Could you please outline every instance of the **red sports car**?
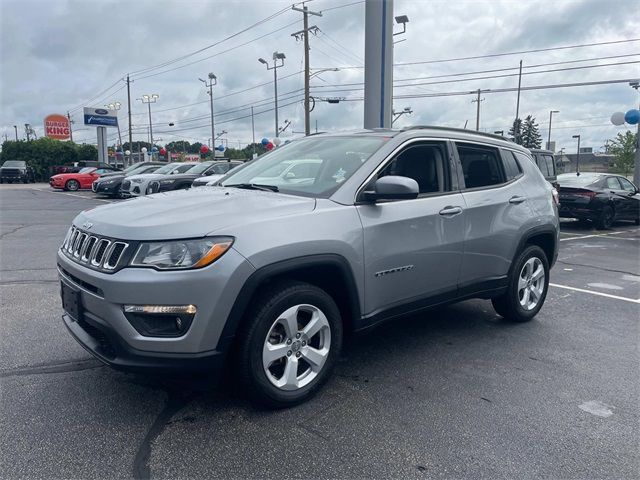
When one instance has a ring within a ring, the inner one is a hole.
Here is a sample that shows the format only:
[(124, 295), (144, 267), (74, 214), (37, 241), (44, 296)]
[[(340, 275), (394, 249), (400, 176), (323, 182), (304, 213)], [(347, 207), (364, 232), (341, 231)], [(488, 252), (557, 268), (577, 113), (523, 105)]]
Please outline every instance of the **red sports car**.
[(104, 168), (86, 167), (75, 173), (58, 174), (51, 177), (49, 183), (52, 188), (61, 189), (71, 191), (76, 191), (80, 189), (91, 189), (92, 182), (103, 174), (118, 171), (113, 168)]

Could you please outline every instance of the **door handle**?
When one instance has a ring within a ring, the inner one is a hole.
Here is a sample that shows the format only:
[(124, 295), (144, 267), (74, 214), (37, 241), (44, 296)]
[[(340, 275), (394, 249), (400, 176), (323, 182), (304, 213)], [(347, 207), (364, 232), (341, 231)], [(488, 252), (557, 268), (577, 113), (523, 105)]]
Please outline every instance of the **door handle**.
[(462, 213), (463, 209), (461, 207), (457, 206), (448, 206), (439, 211), (439, 215), (446, 216), (454, 216), (459, 214)]
[(524, 197), (518, 196), (514, 196), (509, 199), (509, 203), (514, 204), (518, 204), (522, 203), (527, 199)]

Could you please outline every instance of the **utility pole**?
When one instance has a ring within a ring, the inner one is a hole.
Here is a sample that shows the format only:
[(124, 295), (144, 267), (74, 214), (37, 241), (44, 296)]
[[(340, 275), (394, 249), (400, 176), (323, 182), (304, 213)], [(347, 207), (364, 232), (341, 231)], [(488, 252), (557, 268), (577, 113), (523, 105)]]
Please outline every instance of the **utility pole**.
[[(270, 67), (268, 62), (264, 58), (259, 58), (258, 61), (266, 66), (267, 70), (274, 70), (274, 75), (275, 115), (275, 137), (279, 137), (278, 112), (278, 101), (277, 78), (277, 69), (284, 65), (285, 54), (275, 51), (277, 52), (273, 52), (273, 66)], [(278, 64), (278, 60), (280, 60), (280, 64)]]
[(522, 64), (523, 64), (522, 60), (520, 60), (519, 65), (519, 70), (518, 85), (517, 96), (516, 117), (516, 121), (519, 117), (519, 112), (520, 96), (521, 90), (522, 70)]
[[(640, 185), (640, 121), (637, 126), (636, 147), (634, 163), (634, 168), (633, 179), (636, 186)], [(628, 84), (638, 92), (640, 87), (640, 82), (635, 81)]]
[(576, 138), (577, 140), (577, 148), (576, 167), (576, 173), (579, 177), (580, 173), (579, 167), (580, 155), (580, 143), (581, 135), (579, 134), (577, 135), (573, 135), (572, 138)]
[(303, 30), (297, 32), (292, 34), (297, 40), (302, 35), (304, 42), (305, 79), (305, 95), (304, 99), (305, 119), (305, 134), (306, 136), (310, 135), (311, 128), (310, 115), (310, 100), (309, 102), (310, 78), (309, 51), (309, 33), (311, 32), (315, 33), (319, 29), (315, 25), (311, 27), (308, 26), (308, 16), (309, 14), (321, 17), (323, 13), (310, 11), (307, 6), (303, 4), (303, 9), (292, 5), (292, 10), (304, 13), (303, 14)]
[(209, 83), (205, 80), (200, 78), (199, 79), (208, 89), (207, 91), (210, 97), (210, 111), (211, 133), (211, 137), (213, 142), (215, 143), (215, 131), (214, 124), (213, 101), (213, 86), (217, 84), (217, 76), (210, 72), (208, 75)]
[(70, 114), (69, 110), (67, 113), (67, 117), (69, 121), (70, 140), (72, 143), (73, 141), (72, 125), (74, 122), (70, 115)]
[[(128, 150), (131, 151), (133, 150), (132, 139), (132, 117), (131, 106), (130, 83), (130, 79), (128, 74), (127, 76), (126, 82), (127, 84), (127, 89), (128, 111), (128, 128), (129, 146)], [(129, 164), (131, 164), (131, 156), (129, 159)]]
[(481, 93), (481, 89), (477, 89), (477, 99), (471, 101), (471, 103), (473, 103), (477, 102), (477, 106), (476, 125), (476, 131), (479, 131), (480, 121), (480, 103), (486, 99), (481, 99), (480, 97)]
[(255, 107), (251, 106), (251, 113), (252, 133), (252, 139), (253, 153), (255, 156), (256, 150), (255, 137), (255, 133), (254, 114), (254, 108)]
[(27, 142), (31, 141), (30, 140), (30, 137), (31, 129), (30, 125), (28, 124), (29, 123), (25, 124), (25, 133), (27, 138)]
[(559, 111), (555, 110), (551, 110), (550, 113), (548, 137), (547, 148), (547, 150), (551, 150), (551, 133), (552, 119), (552, 115), (555, 113), (559, 113)]

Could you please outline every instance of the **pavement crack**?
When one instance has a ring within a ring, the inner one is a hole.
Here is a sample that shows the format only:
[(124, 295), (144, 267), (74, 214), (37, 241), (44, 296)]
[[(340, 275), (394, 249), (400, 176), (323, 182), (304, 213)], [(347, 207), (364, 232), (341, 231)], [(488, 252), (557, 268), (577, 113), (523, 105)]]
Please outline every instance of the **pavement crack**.
[(151, 457), (152, 445), (155, 440), (161, 435), (165, 428), (170, 422), (172, 417), (188, 405), (196, 396), (192, 393), (185, 393), (169, 389), (167, 402), (156, 418), (139, 446), (134, 459), (133, 466), (133, 476), (136, 480), (140, 479), (145, 480), (151, 478), (149, 462)]
[(599, 270), (606, 271), (614, 273), (619, 273), (637, 276), (637, 273), (622, 270), (612, 269), (585, 264), (577, 263), (573, 263), (560, 260), (557, 260), (557, 262), (566, 265), (575, 266), (579, 266)]
[(2, 239), (6, 236), (10, 235), (24, 228), (31, 226), (32, 225), (19, 225), (19, 226), (7, 232), (0, 234), (0, 239)]
[(10, 370), (0, 371), (0, 378), (3, 378), (15, 376), (38, 375), (71, 372), (99, 368), (105, 365), (96, 359), (91, 358), (84, 360), (76, 360), (21, 367)]

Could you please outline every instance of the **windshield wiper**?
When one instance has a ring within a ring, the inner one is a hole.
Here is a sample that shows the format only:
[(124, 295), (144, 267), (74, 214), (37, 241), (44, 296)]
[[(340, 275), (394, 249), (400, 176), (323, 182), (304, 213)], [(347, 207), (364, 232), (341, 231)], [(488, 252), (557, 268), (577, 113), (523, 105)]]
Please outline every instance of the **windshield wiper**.
[(228, 187), (244, 189), (251, 189), (256, 190), (267, 191), (278, 192), (279, 190), (277, 186), (273, 185), (260, 184), (252, 183), (239, 183), (241, 184), (223, 185), (224, 187)]

